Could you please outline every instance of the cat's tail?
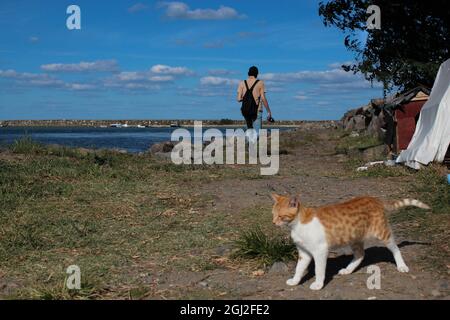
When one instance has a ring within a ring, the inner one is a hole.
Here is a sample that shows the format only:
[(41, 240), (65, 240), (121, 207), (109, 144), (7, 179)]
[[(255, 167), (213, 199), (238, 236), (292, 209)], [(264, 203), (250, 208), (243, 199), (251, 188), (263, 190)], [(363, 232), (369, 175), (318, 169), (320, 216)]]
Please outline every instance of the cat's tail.
[(392, 211), (397, 210), (404, 207), (413, 206), (423, 209), (428, 210), (432, 209), (429, 206), (422, 202), (418, 200), (414, 199), (403, 199), (403, 200), (384, 202), (384, 208), (389, 211)]

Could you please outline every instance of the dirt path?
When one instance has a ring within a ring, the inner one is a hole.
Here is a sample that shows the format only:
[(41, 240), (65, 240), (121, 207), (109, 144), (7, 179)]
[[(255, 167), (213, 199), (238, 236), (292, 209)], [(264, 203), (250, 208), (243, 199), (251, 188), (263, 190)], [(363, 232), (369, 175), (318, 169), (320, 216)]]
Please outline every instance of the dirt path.
[[(252, 299), (450, 299), (448, 276), (440, 276), (424, 269), (422, 258), (429, 249), (427, 245), (415, 239), (406, 239), (398, 232), (397, 239), (405, 260), (410, 268), (410, 273), (404, 274), (397, 272), (391, 253), (386, 249), (373, 244), (369, 244), (363, 264), (354, 274), (345, 276), (337, 275), (338, 270), (346, 266), (352, 258), (341, 251), (332, 253), (328, 261), (326, 287), (318, 292), (310, 291), (309, 286), (313, 279), (313, 264), (300, 285), (296, 287), (289, 287), (284, 283), (294, 272), (295, 262), (288, 263), (286, 268), (270, 272), (270, 266), (257, 273), (254, 266), (238, 266), (225, 263), (222, 268), (204, 272), (187, 272), (182, 274), (176, 273), (165, 275), (161, 290), (167, 290), (168, 296), (195, 297), (214, 297)], [(239, 213), (255, 207), (265, 207), (269, 216), (272, 201), (268, 196), (272, 190), (281, 193), (299, 193), (303, 202), (311, 206), (339, 201), (361, 195), (372, 195), (387, 199), (403, 198), (410, 182), (404, 177), (357, 179), (349, 176), (341, 157), (334, 155), (335, 141), (329, 140), (320, 131), (313, 134), (320, 137), (319, 142), (302, 144), (281, 158), (282, 173), (278, 176), (259, 180), (232, 179), (214, 182), (200, 186), (200, 192), (212, 195), (214, 202), (214, 210), (218, 213), (232, 213), (239, 220)], [(367, 288), (368, 277), (372, 275), (367, 272), (370, 265), (377, 265), (381, 271), (381, 290), (371, 290)], [(228, 260), (227, 253), (221, 259)], [(297, 133), (298, 137), (302, 137), (303, 133)]]

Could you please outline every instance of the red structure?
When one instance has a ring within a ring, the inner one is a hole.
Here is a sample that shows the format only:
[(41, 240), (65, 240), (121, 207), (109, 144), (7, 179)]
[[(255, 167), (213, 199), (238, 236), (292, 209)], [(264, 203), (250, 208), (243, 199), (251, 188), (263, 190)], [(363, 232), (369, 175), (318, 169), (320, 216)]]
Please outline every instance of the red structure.
[(408, 103), (403, 105), (395, 111), (395, 118), (397, 122), (397, 127), (396, 131), (397, 135), (397, 151), (408, 149), (407, 148), (414, 134), (421, 109), (427, 100), (422, 100), (420, 101), (412, 101)]
[(407, 148), (414, 134), (421, 109), (428, 99), (431, 90), (423, 86), (419, 86), (395, 97), (388, 103), (389, 107), (393, 109), (395, 118), (396, 125), (395, 129), (396, 135), (396, 151), (399, 152)]

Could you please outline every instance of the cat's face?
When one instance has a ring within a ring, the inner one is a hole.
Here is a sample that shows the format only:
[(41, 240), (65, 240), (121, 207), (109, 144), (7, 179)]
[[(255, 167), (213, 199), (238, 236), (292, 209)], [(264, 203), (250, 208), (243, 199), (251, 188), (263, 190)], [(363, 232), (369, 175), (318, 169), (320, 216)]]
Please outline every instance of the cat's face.
[(288, 197), (282, 196), (275, 194), (271, 194), (274, 201), (274, 204), (272, 212), (273, 214), (273, 223), (278, 226), (285, 226), (291, 223), (298, 215), (299, 208), (300, 204), (298, 198), (299, 197)]

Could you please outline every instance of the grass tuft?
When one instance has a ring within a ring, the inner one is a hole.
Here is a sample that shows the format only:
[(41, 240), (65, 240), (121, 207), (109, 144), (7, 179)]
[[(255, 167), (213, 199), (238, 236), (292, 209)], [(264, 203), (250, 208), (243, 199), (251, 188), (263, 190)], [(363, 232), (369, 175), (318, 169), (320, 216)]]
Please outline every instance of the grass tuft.
[(288, 261), (295, 258), (296, 250), (295, 245), (287, 239), (276, 236), (269, 236), (264, 233), (259, 226), (254, 229), (248, 230), (243, 232), (240, 237), (236, 240), (235, 245), (238, 250), (234, 253), (235, 257), (257, 259), (268, 265), (278, 261)]
[(45, 147), (41, 144), (35, 141), (30, 137), (28, 135), (17, 140), (15, 140), (13, 144), (9, 146), (10, 150), (14, 153), (21, 154), (37, 154), (41, 152)]

